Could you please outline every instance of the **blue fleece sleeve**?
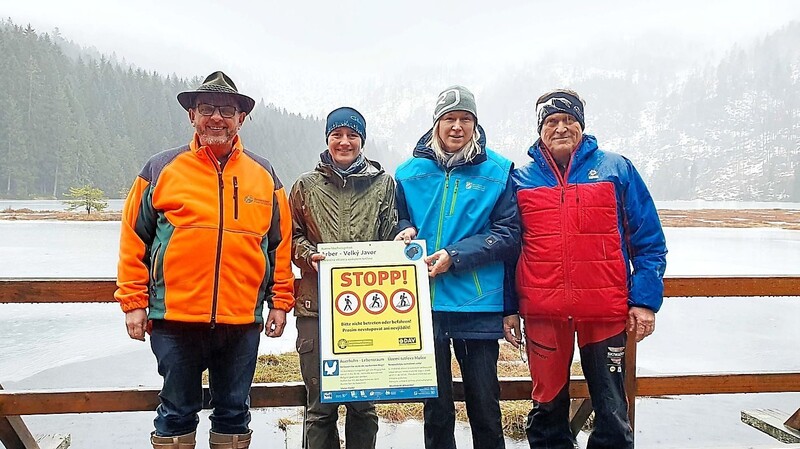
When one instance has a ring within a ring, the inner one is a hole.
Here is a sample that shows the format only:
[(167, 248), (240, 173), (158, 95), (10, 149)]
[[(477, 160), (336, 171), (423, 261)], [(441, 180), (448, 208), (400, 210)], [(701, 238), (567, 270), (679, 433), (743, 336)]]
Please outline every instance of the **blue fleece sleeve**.
[(516, 314), (519, 314), (519, 299), (516, 290), (516, 284), (515, 280), (516, 268), (518, 257), (515, 257), (504, 262), (504, 304), (503, 317)]
[(624, 236), (632, 265), (632, 273), (629, 289), (629, 305), (647, 308), (657, 312), (663, 303), (663, 278), (666, 268), (666, 259), (667, 249), (663, 231), (654, 202), (644, 182), (630, 161), (626, 160), (627, 166), (628, 182), (623, 191), (623, 214)]
[(409, 227), (417, 228), (411, 221), (407, 203), (402, 183), (397, 181), (396, 185), (395, 196), (395, 204), (397, 211), (398, 218), (397, 227), (397, 231), (399, 232)]

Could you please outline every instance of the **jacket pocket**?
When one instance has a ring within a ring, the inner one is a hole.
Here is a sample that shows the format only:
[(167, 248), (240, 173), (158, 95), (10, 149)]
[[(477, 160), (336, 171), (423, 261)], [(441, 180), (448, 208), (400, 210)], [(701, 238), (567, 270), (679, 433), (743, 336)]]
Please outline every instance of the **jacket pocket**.
[(295, 296), (297, 304), (295, 306), (299, 313), (306, 311), (300, 316), (307, 316), (310, 314), (314, 316), (318, 313), (318, 293), (316, 284), (317, 282), (316, 273), (313, 272), (303, 271), (302, 276), (295, 284), (296, 291)]
[(478, 276), (477, 269), (472, 272), (476, 290), (477, 296), (482, 296), (483, 294), (480, 281)]
[(151, 295), (157, 298), (158, 287), (157, 289), (158, 282), (161, 277), (159, 274), (159, 268), (161, 265), (159, 258), (161, 254), (162, 245), (160, 244), (155, 247), (151, 254), (150, 269), (150, 275)]
[(238, 221), (239, 209), (239, 204), (238, 197), (239, 199), (238, 190), (238, 180), (237, 176), (233, 176), (233, 190), (234, 212), (234, 219)]
[(314, 339), (306, 339), (298, 338), (296, 342), (296, 351), (300, 354), (305, 354), (314, 351)]

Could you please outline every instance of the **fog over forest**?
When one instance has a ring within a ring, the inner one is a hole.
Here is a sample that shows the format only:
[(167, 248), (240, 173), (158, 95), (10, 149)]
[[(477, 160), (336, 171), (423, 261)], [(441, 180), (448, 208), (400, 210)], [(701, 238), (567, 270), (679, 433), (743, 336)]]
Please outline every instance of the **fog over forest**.
[[(619, 10), (579, 1), (569, 20), (551, 6), (512, 1), (493, 11), (454, 14), (449, 2), (427, 6), (413, 2), (401, 11), (384, 11), (379, 6), (345, 2), (341, 11), (318, 3), (318, 15), (292, 5), (280, 10), (259, 6), (253, 11), (217, 11), (217, 22), (239, 23), (235, 32), (201, 33), (197, 30), (178, 32), (164, 27), (173, 20), (201, 18), (204, 13), (183, 0), (163, 6), (163, 14), (134, 12), (130, 6), (95, 4), (95, 15), (116, 14), (142, 26), (112, 29), (114, 16), (105, 25), (78, 23), (78, 17), (40, 0), (36, 12), (15, 4), (0, 27), (0, 77), (6, 81), (0, 103), (0, 198), (58, 198), (71, 186), (90, 182), (114, 197), (126, 189), (149, 154), (187, 142), (191, 132), (186, 115), (174, 99), (177, 92), (192, 87), (213, 70), (224, 69), (244, 92), (261, 101), (241, 131), (247, 147), (271, 159), (286, 185), (314, 165), (324, 147), (322, 119), (328, 110), (347, 104), (364, 112), (368, 125), (367, 156), (382, 162), (390, 172), (409, 155), (415, 142), (431, 125), (431, 114), (437, 94), (450, 84), (464, 84), (476, 93), (479, 121), (486, 131), (489, 146), (520, 164), (527, 162), (526, 150), (536, 140), (534, 102), (541, 93), (556, 86), (575, 89), (586, 98), (586, 132), (597, 136), (601, 147), (630, 157), (642, 173), (657, 200), (687, 199), (800, 202), (800, 7), (793, 2), (765, 1), (758, 8), (735, 2), (674, 2), (669, 12), (647, 2)], [(465, 10), (484, 3), (467, 1)]]

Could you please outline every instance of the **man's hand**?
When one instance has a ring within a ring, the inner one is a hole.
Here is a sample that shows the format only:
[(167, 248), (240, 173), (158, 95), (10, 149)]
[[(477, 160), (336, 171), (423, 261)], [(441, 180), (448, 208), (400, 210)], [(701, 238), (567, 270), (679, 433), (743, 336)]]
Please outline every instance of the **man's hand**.
[(311, 264), (311, 265), (314, 269), (314, 270), (318, 272), (318, 262), (325, 259), (325, 255), (320, 253), (315, 253), (310, 256)]
[(503, 317), (503, 327), (505, 340), (507, 341), (516, 348), (519, 348), (523, 343), (523, 338), (520, 323), (520, 318), (518, 314), (514, 314)]
[(642, 307), (631, 307), (629, 310), (629, 314), (627, 324), (627, 329), (629, 333), (635, 331), (636, 341), (639, 342), (654, 332), (655, 328), (655, 314), (652, 310)]
[(447, 272), (452, 265), (452, 261), (449, 254), (445, 249), (442, 249), (425, 258), (425, 261), (428, 266), (429, 277), (433, 278), (440, 274)]
[(265, 335), (273, 338), (282, 336), (286, 322), (286, 312), (278, 309), (270, 309), (265, 327)]
[(394, 239), (395, 241), (402, 240), (405, 244), (409, 244), (417, 235), (417, 230), (413, 227), (407, 227), (396, 235)]
[(125, 322), (128, 334), (130, 338), (142, 341), (145, 341), (145, 335), (148, 318), (147, 317), (147, 311), (141, 308), (132, 310), (126, 313)]

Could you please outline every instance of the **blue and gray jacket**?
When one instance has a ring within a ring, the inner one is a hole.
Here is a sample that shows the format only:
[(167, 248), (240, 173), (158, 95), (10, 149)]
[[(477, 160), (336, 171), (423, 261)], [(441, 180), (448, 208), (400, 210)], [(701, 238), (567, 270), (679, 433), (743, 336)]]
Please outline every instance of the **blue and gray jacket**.
[(500, 316), (517, 313), (517, 305), (512, 292), (505, 288), (506, 278), (504, 271), (506, 260), (514, 260), (518, 254), (520, 233), (515, 193), (510, 184), (511, 161), (485, 147), (485, 135), (479, 126), (481, 152), (471, 161), (446, 169), (438, 163), (433, 149), (427, 146), (432, 130), (427, 132), (418, 142), (412, 158), (401, 165), (396, 172), (397, 190), (398, 226), (400, 230), (413, 226), (418, 230), (417, 238), (426, 240), (428, 255), (445, 248), (453, 261), (450, 270), (430, 281), (433, 312), (493, 312)]

